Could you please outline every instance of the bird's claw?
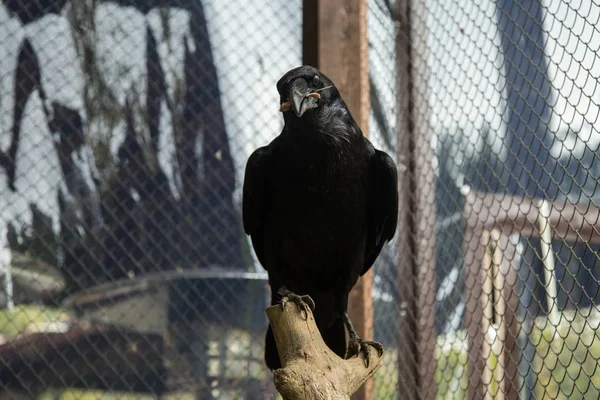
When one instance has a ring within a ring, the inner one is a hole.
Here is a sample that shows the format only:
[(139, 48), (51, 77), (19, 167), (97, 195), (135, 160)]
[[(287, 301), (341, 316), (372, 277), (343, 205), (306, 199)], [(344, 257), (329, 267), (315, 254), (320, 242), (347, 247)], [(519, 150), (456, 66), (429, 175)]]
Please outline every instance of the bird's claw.
[(309, 310), (311, 311), (315, 309), (315, 304), (312, 298), (308, 295), (297, 295), (290, 292), (283, 296), (280, 303), (282, 311), (284, 310), (286, 304), (290, 301), (296, 304), (301, 312), (302, 310), (304, 316), (304, 320), (308, 320), (308, 314)]
[(372, 356), (372, 351), (371, 347), (376, 349), (379, 357), (383, 356), (383, 347), (381, 343), (374, 341), (368, 341), (359, 337), (353, 337), (355, 338), (350, 338), (348, 346), (347, 358), (354, 356), (358, 356), (362, 352), (364, 356), (365, 367), (368, 368), (370, 364), (371, 354)]

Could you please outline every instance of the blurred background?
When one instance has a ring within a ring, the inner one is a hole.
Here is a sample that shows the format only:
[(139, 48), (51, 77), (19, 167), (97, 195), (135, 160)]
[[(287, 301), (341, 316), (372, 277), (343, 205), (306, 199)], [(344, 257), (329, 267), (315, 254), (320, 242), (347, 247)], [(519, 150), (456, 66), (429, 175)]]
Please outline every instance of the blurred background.
[[(385, 345), (384, 366), (356, 399), (600, 398), (599, 338), (600, 167), (600, 5), (591, 0), (279, 0), (231, 1), (201, 0), (1, 0), (0, 17), (0, 399), (277, 399), (262, 353), (269, 293), (266, 274), (258, 262), (241, 225), (241, 189), (246, 161), (253, 150), (272, 141), (283, 125), (275, 83), (288, 69), (310, 61), (334, 79), (348, 103), (371, 141), (397, 159), (401, 205), (397, 235), (374, 265), (360, 327)], [(365, 85), (355, 89), (351, 80), (335, 79), (348, 70)]]

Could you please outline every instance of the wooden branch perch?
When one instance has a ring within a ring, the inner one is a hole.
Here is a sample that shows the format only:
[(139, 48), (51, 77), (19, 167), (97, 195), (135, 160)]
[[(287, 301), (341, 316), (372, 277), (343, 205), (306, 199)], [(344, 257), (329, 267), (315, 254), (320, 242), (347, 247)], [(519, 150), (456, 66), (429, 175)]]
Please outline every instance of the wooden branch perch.
[(367, 368), (365, 364), (365, 359), (363, 354), (346, 359), (342, 359), (331, 350), (324, 342), (316, 325), (312, 312), (308, 311), (307, 320), (304, 313), (293, 303), (289, 302), (283, 311), (279, 305), (268, 307), (266, 312), (272, 328), (283, 368), (274, 371), (274, 384), (285, 400), (332, 400), (349, 399), (349, 396), (358, 390), (366, 380), (373, 376), (383, 363), (383, 357), (379, 357), (374, 348)]

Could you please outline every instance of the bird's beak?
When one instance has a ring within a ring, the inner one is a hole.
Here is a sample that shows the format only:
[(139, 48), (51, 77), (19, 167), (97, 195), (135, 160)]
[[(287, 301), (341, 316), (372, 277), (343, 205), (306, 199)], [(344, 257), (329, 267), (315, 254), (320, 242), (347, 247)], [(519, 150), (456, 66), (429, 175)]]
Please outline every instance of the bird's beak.
[(302, 77), (293, 82), (290, 88), (290, 98), (291, 108), (297, 117), (301, 117), (307, 111), (318, 106), (318, 100), (320, 97), (318, 93), (314, 93), (309, 90), (307, 83)]

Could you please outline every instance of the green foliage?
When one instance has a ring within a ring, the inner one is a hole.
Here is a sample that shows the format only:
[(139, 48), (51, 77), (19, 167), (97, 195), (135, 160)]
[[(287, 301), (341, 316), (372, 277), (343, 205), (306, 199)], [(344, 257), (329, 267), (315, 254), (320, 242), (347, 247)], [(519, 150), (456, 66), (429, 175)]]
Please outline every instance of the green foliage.
[(386, 348), (384, 351), (384, 361), (382, 367), (374, 376), (375, 392), (375, 399), (396, 400), (400, 399), (398, 392), (398, 353), (396, 349)]
[(465, 399), (468, 381), (467, 366), (466, 336), (464, 330), (446, 335), (439, 335), (436, 347), (434, 351), (434, 355), (436, 362), (435, 381), (437, 386), (436, 399)]
[[(555, 328), (548, 323), (546, 318), (537, 319), (531, 334), (531, 339), (536, 349), (532, 367), (537, 378), (533, 397), (540, 399), (549, 399), (564, 398), (575, 399), (600, 398), (600, 367), (598, 363), (600, 356), (600, 315), (592, 310), (580, 312), (563, 312), (559, 325)], [(465, 331), (460, 331), (455, 334), (439, 335), (435, 351), (436, 367), (435, 378), (437, 386), (436, 399), (466, 399), (468, 381), (466, 341)], [(493, 380), (488, 388), (493, 397), (499, 391), (498, 383)], [(499, 359), (492, 353), (489, 364), (494, 371)], [(375, 397), (384, 399), (396, 397)]]
[(7, 309), (0, 310), (0, 334), (6, 339), (10, 338), (27, 331), (32, 331), (36, 332), (45, 331), (51, 328), (54, 324), (68, 322), (69, 316), (67, 313), (59, 309), (28, 305), (16, 306), (12, 312)]
[[(600, 367), (597, 360), (600, 359), (600, 316), (569, 312), (563, 312), (560, 324), (555, 329), (543, 318), (537, 319), (530, 337), (536, 348), (535, 358), (532, 363), (532, 367), (537, 376), (535, 390), (535, 398), (545, 399), (564, 398), (579, 399), (590, 398), (600, 398)], [(435, 378), (437, 388), (436, 399), (465, 399), (468, 381), (466, 341), (466, 331), (459, 331), (446, 335), (439, 335), (434, 353), (436, 365)], [(35, 306), (18, 306), (12, 311), (0, 310), (0, 334), (6, 339), (27, 331), (41, 331), (50, 329), (53, 323), (69, 322), (69, 314), (59, 309)], [(401, 398), (398, 392), (398, 350), (389, 348), (385, 352), (384, 365), (374, 378), (376, 399), (397, 400)], [(138, 394), (114, 393), (70, 389), (65, 391), (49, 390), (38, 396), (38, 400), (135, 400), (154, 399), (152, 396)], [(193, 398), (192, 394), (182, 393), (163, 397), (172, 400), (185, 400)], [(489, 389), (493, 395), (499, 388), (496, 382), (492, 382)], [(493, 370), (497, 364), (497, 357), (493, 355), (490, 365)]]
[(595, 399), (600, 398), (600, 368), (597, 363), (600, 358), (600, 320), (597, 315), (587, 316), (580, 313), (568, 313), (564, 312), (560, 324), (555, 328), (541, 318), (536, 320), (531, 337), (532, 341), (536, 348), (535, 357), (533, 361), (533, 368), (537, 376), (535, 391), (535, 397), (540, 399), (551, 398), (558, 398), (581, 399), (586, 398)]
[[(436, 399), (458, 400), (466, 399), (467, 381), (468, 377), (466, 369), (467, 359), (465, 332), (461, 331), (447, 335), (439, 335), (434, 352), (434, 356), (436, 364), (435, 379), (437, 387)], [(375, 387), (375, 400), (399, 400), (403, 397), (398, 393), (399, 374), (398, 367), (399, 358), (397, 349), (386, 348), (384, 355), (384, 362), (382, 368), (374, 375)]]
[[(134, 394), (114, 392), (105, 392), (94, 390), (86, 390), (71, 389), (62, 391), (49, 390), (38, 396), (37, 400), (155, 400), (158, 398), (152, 395)], [(193, 400), (196, 398), (194, 394), (188, 393), (180, 393), (161, 396), (161, 400)]]

